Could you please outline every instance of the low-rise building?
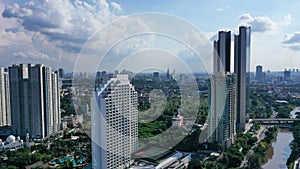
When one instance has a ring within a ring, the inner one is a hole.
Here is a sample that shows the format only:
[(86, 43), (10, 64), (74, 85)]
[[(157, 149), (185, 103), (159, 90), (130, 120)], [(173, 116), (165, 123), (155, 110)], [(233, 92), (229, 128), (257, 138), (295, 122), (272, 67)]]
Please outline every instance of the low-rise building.
[(130, 166), (130, 169), (180, 169), (187, 168), (189, 163), (191, 160), (191, 154), (189, 153), (183, 153), (183, 152), (167, 150), (163, 148), (155, 147), (148, 147), (138, 151), (133, 155), (135, 159), (135, 160), (134, 164)]

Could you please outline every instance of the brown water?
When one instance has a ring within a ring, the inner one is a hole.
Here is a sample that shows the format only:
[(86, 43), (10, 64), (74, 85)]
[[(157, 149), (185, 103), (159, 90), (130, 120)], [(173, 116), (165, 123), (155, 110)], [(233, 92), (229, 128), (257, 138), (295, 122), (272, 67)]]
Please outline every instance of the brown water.
[(266, 163), (261, 167), (264, 169), (287, 169), (286, 163), (288, 158), (291, 153), (291, 149), (289, 145), (293, 138), (292, 132), (291, 132), (287, 129), (281, 129), (278, 133), (277, 137), (276, 138), (272, 143), (272, 147), (270, 147), (265, 156), (265, 161)]
[[(291, 153), (291, 149), (289, 145), (292, 140), (294, 139), (292, 133), (292, 132), (287, 129), (281, 129), (278, 134), (276, 138), (272, 143), (272, 147), (270, 147), (265, 156), (265, 160), (264, 158), (265, 164), (261, 167), (264, 169), (287, 169), (286, 163), (288, 158)], [(300, 107), (295, 107), (290, 113), (290, 118), (296, 118), (297, 114), (295, 113), (300, 112)]]

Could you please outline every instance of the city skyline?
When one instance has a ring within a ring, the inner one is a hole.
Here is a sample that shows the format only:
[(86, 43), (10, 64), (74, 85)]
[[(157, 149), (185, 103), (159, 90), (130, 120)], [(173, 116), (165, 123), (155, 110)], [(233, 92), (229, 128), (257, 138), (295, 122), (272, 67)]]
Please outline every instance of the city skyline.
[[(0, 164), (0, 168), (31, 168), (35, 166), (76, 168), (85, 166), (93, 168), (188, 168), (192, 169), (205, 168), (266, 168), (267, 163), (281, 168), (290, 166), (299, 167), (300, 137), (300, 88), (300, 56), (300, 2), (293, 0), (287, 2), (261, 1), (256, 0), (243, 2), (236, 0), (203, 2), (195, 0), (187, 2), (183, 0), (148, 1), (94, 0), (4, 0), (0, 2)], [(285, 160), (274, 142), (288, 147)], [(280, 136), (283, 132), (291, 134), (291, 140), (280, 141)], [(277, 154), (281, 154), (281, 160), (274, 160)]]
[[(255, 67), (259, 64), (264, 65), (265, 70), (274, 70), (279, 71), (285, 68), (299, 68), (296, 64), (300, 61), (299, 54), (299, 35), (298, 30), (300, 17), (297, 8), (300, 4), (299, 2), (295, 1), (288, 3), (268, 1), (261, 2), (259, 1), (239, 3), (235, 0), (224, 2), (215, 1), (204, 3), (193, 0), (190, 4), (183, 1), (167, 1), (161, 2), (157, 5), (158, 1), (144, 2), (136, 2), (131, 0), (126, 2), (120, 1), (79, 1), (49, 1), (38, 1), (34, 0), (8, 1), (6, 0), (1, 2), (1, 15), (0, 20), (1, 26), (1, 32), (0, 37), (2, 41), (0, 44), (1, 67), (7, 67), (15, 63), (43, 63), (57, 69), (64, 66), (67, 72), (71, 72), (74, 68), (77, 56), (88, 38), (96, 31), (107, 23), (122, 16), (145, 12), (158, 12), (167, 13), (181, 18), (192, 24), (209, 39), (211, 43), (216, 39), (217, 31), (222, 30), (232, 31), (232, 35), (238, 33), (238, 25), (248, 25), (252, 26), (253, 36), (252, 47), (252, 54), (250, 70), (255, 72)], [(147, 29), (142, 23), (136, 22), (136, 27), (146, 31)], [(147, 39), (141, 42), (141, 45), (147, 45)], [(264, 6), (268, 6), (271, 10), (265, 10)], [(176, 51), (179, 54), (184, 51)], [(120, 56), (125, 53), (119, 53)], [(114, 39), (113, 35), (109, 35)]]

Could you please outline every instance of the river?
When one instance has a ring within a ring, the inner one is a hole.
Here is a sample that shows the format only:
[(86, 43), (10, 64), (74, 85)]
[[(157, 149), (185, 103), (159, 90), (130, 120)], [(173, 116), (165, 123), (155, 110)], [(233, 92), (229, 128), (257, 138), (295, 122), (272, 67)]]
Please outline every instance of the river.
[(296, 118), (297, 115), (295, 114), (298, 112), (300, 112), (300, 107), (296, 107), (298, 108), (294, 108), (290, 113), (290, 117), (292, 118)]
[[(287, 169), (287, 165), (286, 164), (288, 158), (291, 153), (291, 149), (289, 145), (292, 140), (294, 139), (292, 133), (292, 132), (287, 129), (280, 129), (276, 138), (272, 143), (272, 147), (270, 147), (265, 156), (265, 159), (264, 159), (266, 163), (261, 167), (264, 169)], [(291, 118), (296, 118), (296, 112), (300, 112), (300, 107), (298, 107), (293, 110), (290, 113)]]

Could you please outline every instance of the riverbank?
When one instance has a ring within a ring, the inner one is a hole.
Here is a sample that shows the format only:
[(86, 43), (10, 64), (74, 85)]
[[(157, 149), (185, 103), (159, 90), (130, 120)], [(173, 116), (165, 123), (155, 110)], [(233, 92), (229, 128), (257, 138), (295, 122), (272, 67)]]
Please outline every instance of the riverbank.
[[(294, 140), (298, 139), (294, 139), (298, 132), (299, 134), (300, 128), (298, 130), (297, 123), (294, 128), (288, 129), (283, 129), (281, 128), (279, 133), (277, 134), (276, 139), (272, 144), (265, 156), (265, 161), (266, 163), (261, 167), (266, 168), (293, 168), (293, 162), (299, 157), (298, 150), (298, 143)], [(290, 118), (297, 118), (297, 115), (300, 110), (300, 107), (298, 107), (294, 106), (292, 111), (290, 111)], [(293, 151), (291, 150), (296, 149)]]
[[(292, 169), (294, 165), (294, 161), (298, 159), (300, 156), (299, 151), (300, 153), (300, 123), (298, 122), (292, 130), (291, 129), (294, 139), (290, 144), (291, 149), (292, 151), (287, 161), (287, 164), (289, 169), (291, 168)], [(295, 107), (290, 113), (290, 117), (293, 118), (297, 118), (298, 115), (300, 111), (300, 107)]]
[[(276, 138), (277, 132), (278, 134), (279, 128), (277, 127), (270, 127), (264, 132), (261, 133), (259, 137), (260, 138), (256, 144), (252, 147), (247, 156), (247, 161), (246, 166), (244, 165), (239, 166), (244, 168), (246, 168), (245, 167), (253, 169), (259, 169), (264, 163), (264, 158), (266, 153), (271, 145), (272, 141)], [(264, 127), (263, 125), (262, 127)]]
[(289, 145), (289, 144), (293, 139), (292, 131), (291, 133), (289, 130), (290, 129), (281, 128), (277, 134), (276, 139), (274, 139), (270, 145), (268, 150), (265, 154), (265, 163), (262, 167), (262, 168), (267, 169), (279, 168), (284, 169), (288, 168), (286, 164), (287, 160), (289, 157), (291, 153), (291, 149)]
[(293, 164), (295, 160), (297, 160), (300, 156), (300, 124), (298, 124), (300, 123), (296, 124), (294, 128), (292, 130), (293, 135), (294, 139), (291, 143), (290, 145), (292, 150), (292, 152), (289, 158), (288, 157), (287, 166), (288, 164), (289, 168), (293, 168)]
[(278, 141), (278, 137), (277, 139), (279, 132), (281, 131), (280, 127), (276, 132), (276, 134), (273, 139), (272, 139), (270, 144), (268, 145), (268, 149), (265, 154), (264, 157), (264, 164), (265, 164), (271, 159), (274, 154), (273, 144), (272, 146), (272, 144), (277, 142)]
[(290, 113), (290, 118), (297, 118), (297, 116), (300, 111), (300, 107), (295, 107)]

